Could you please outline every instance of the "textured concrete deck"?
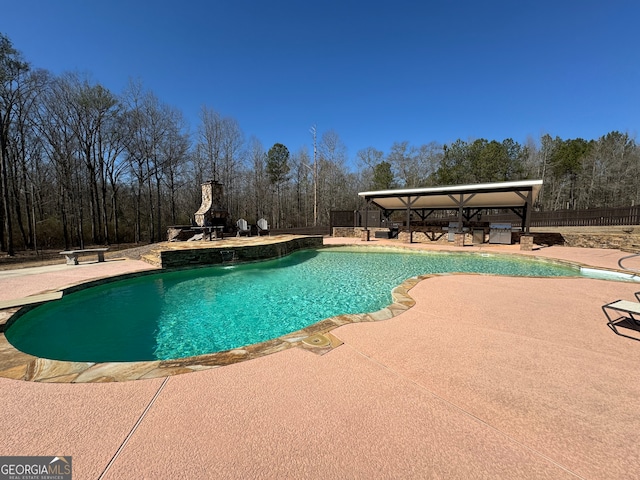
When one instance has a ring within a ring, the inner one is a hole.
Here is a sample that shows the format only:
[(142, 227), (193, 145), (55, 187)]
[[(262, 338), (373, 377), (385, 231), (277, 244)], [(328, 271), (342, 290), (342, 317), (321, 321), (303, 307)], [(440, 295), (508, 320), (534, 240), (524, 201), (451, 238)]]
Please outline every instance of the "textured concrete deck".
[[(163, 378), (106, 384), (46, 384), (0, 378), (0, 420), (4, 455), (73, 455), (74, 478), (360, 478), (615, 479), (640, 477), (640, 377), (640, 342), (617, 336), (608, 328), (600, 306), (618, 298), (632, 300), (638, 285), (591, 279), (512, 278), (471, 275), (448, 275), (424, 279), (409, 292), (416, 302), (413, 308), (387, 321), (346, 325), (331, 332), (345, 343), (322, 356), (297, 348), (221, 368)], [(527, 253), (613, 269), (626, 253), (614, 250), (551, 247)], [(98, 276), (117, 265), (135, 267), (123, 261), (68, 269)], [(14, 283), (21, 286), (24, 275), (0, 278), (0, 289), (7, 299)], [(485, 250), (520, 253), (515, 246), (485, 246)], [(45, 287), (32, 293), (55, 288), (54, 277), (48, 276)], [(327, 243), (362, 243), (353, 239), (327, 239)], [(46, 273), (29, 276), (34, 287)], [(76, 280), (66, 277), (55, 281), (67, 284)], [(409, 248), (435, 248), (412, 244)]]

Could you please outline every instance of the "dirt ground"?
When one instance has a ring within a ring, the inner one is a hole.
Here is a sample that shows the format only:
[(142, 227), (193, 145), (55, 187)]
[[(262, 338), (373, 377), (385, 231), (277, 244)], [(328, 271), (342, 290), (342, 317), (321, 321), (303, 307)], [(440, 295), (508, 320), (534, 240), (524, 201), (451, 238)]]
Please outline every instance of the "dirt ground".
[[(61, 264), (65, 263), (65, 257), (60, 254), (61, 248), (54, 250), (43, 250), (36, 252), (30, 250), (22, 251), (16, 251), (14, 256), (9, 256), (4, 252), (0, 252), (0, 270), (6, 270), (39, 266)], [(156, 244), (121, 244), (119, 245), (111, 245), (105, 255), (106, 258), (126, 258), (136, 260), (140, 260), (141, 256), (150, 251)], [(105, 247), (102, 245), (86, 246), (84, 248), (94, 248)]]

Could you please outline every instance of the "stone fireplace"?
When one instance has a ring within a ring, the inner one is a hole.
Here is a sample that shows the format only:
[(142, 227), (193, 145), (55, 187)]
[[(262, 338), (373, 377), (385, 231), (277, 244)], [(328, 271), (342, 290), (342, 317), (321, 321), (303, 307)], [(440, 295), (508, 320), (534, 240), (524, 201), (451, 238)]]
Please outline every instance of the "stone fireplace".
[(200, 227), (211, 226), (226, 226), (229, 214), (224, 204), (224, 190), (222, 184), (215, 180), (210, 180), (202, 183), (202, 202), (200, 207), (194, 216), (196, 225)]
[(202, 183), (202, 200), (201, 205), (194, 215), (194, 222), (190, 225), (177, 225), (168, 227), (167, 236), (168, 241), (184, 241), (198, 239), (212, 239), (212, 237), (219, 239), (223, 238), (223, 234), (227, 229), (227, 222), (229, 214), (225, 206), (223, 185), (215, 180), (210, 180)]

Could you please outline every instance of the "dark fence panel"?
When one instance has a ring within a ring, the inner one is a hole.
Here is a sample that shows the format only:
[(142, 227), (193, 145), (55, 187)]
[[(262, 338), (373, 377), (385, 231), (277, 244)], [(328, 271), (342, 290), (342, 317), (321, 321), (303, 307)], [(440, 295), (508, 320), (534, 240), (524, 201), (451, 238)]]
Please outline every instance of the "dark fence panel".
[(383, 216), (381, 211), (376, 209), (366, 211), (330, 211), (330, 227), (346, 227), (365, 226), (365, 214), (368, 214), (367, 223), (368, 227), (381, 227)]
[[(629, 225), (640, 225), (640, 207), (636, 206), (631, 207), (601, 208), (578, 210), (563, 210), (544, 212), (532, 212), (530, 223), (530, 227), (551, 227), (574, 226), (606, 226)], [(511, 223), (515, 226), (520, 226), (521, 221), (519, 217), (513, 213), (495, 214), (488, 213), (482, 218), (494, 223)]]
[(551, 212), (534, 212), (532, 216), (532, 226), (542, 227), (547, 226), (605, 226), (628, 225), (636, 225), (640, 224), (640, 209), (637, 205), (632, 207), (603, 208), (580, 210), (573, 211), (567, 210)]
[(357, 222), (358, 212), (352, 210), (350, 211), (339, 211), (335, 210), (330, 212), (330, 226), (343, 227), (354, 226)]
[[(530, 227), (594, 226), (640, 225), (640, 206), (630, 206), (632, 207), (599, 208), (580, 210), (563, 210), (543, 212), (531, 212)], [(331, 211), (331, 227), (342, 226), (346, 227), (357, 226), (364, 226), (364, 219), (365, 211)], [(521, 227), (521, 219), (514, 213), (507, 211), (498, 212), (488, 209), (483, 211), (482, 220), (491, 223), (510, 223), (515, 227)], [(371, 227), (378, 227), (382, 225), (382, 212), (378, 210), (370, 210), (367, 224)], [(451, 214), (457, 215), (457, 211), (436, 211), (426, 219), (426, 223), (442, 218), (449, 219), (453, 218)]]

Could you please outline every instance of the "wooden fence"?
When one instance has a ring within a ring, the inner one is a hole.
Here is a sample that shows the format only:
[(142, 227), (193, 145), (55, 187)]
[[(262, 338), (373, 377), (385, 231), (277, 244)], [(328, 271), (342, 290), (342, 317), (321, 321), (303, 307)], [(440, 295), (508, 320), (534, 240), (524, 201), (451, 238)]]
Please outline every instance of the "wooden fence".
[[(331, 211), (330, 214), (330, 228), (335, 227), (345, 227), (364, 226), (365, 224), (365, 211)], [(379, 227), (382, 225), (383, 219), (382, 211), (377, 209), (367, 210), (366, 213), (368, 215), (367, 222), (367, 226), (372, 227)]]
[[(601, 208), (578, 210), (563, 210), (543, 212), (531, 211), (530, 227), (593, 226), (640, 225), (640, 206), (629, 206), (631, 207)], [(331, 211), (331, 227), (340, 226), (364, 226), (364, 212), (350, 211)], [(488, 209), (482, 212), (482, 221), (493, 223), (510, 223), (515, 227), (521, 226), (521, 219), (515, 214), (508, 211), (499, 212)], [(368, 226), (375, 227), (380, 226), (382, 221), (382, 211), (372, 209), (369, 213)], [(427, 220), (427, 224), (430, 218), (436, 219), (449, 218), (454, 221), (457, 216), (457, 211), (443, 211), (436, 215), (430, 216)]]
[[(630, 207), (604, 208), (599, 208), (579, 210), (563, 210), (544, 212), (532, 212), (530, 223), (530, 227), (553, 227), (576, 226), (608, 226), (631, 225), (640, 225), (640, 207), (636, 206)], [(511, 223), (515, 226), (520, 224), (520, 218), (513, 213), (493, 215), (488, 214), (482, 218), (490, 222), (506, 222)]]

